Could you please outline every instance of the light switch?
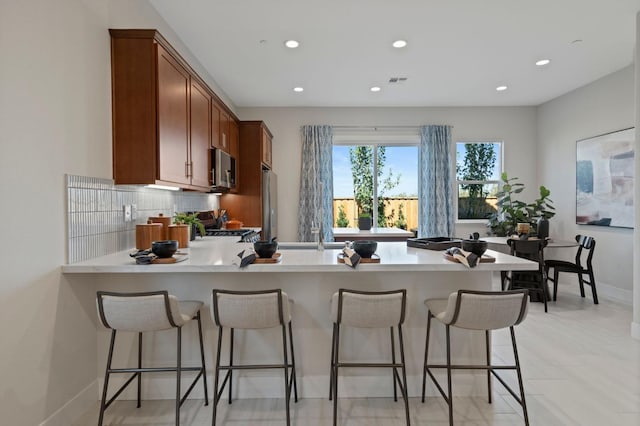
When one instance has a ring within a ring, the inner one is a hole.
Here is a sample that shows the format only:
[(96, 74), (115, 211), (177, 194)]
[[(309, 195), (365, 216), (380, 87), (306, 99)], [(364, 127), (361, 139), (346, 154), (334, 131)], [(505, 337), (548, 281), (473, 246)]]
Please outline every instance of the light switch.
[(131, 220), (134, 221), (137, 219), (137, 206), (136, 204), (132, 204), (131, 207)]

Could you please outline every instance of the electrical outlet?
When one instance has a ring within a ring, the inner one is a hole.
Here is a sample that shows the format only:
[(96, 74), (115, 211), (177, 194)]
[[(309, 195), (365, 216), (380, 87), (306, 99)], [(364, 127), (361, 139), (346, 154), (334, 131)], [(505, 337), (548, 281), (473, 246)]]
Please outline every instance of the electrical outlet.
[(137, 219), (137, 206), (136, 204), (132, 204), (131, 207), (131, 220), (134, 221)]
[(123, 205), (123, 214), (124, 222), (130, 222), (132, 219), (132, 210), (131, 205)]

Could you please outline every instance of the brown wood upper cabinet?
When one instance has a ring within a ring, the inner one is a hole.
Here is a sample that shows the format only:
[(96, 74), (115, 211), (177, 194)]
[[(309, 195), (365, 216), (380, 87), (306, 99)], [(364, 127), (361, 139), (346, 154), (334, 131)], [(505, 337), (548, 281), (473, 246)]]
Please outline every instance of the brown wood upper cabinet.
[(210, 191), (210, 148), (226, 143), (224, 150), (229, 151), (229, 121), (234, 120), (219, 99), (163, 37), (156, 30), (115, 30), (111, 29), (113, 128), (113, 175), (116, 184), (166, 184), (191, 190)]
[(265, 125), (262, 129), (261, 142), (261, 156), (262, 162), (268, 169), (272, 169), (272, 136), (269, 130), (268, 130)]

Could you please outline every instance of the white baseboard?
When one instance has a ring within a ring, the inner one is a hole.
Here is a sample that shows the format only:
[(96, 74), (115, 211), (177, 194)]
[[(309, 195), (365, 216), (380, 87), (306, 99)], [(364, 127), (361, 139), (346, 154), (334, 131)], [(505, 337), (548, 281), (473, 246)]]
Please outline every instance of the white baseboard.
[(640, 340), (640, 323), (636, 322), (632, 322), (631, 325), (631, 336), (636, 339)]
[[(601, 298), (613, 301), (629, 306), (633, 306), (633, 290), (622, 289), (602, 282), (597, 282), (597, 287), (598, 297)], [(585, 285), (585, 292), (589, 297), (590, 287)]]
[(67, 426), (73, 423), (85, 413), (93, 407), (94, 407), (97, 401), (98, 389), (97, 385), (99, 381), (95, 380), (82, 390), (74, 397), (45, 420), (38, 425), (41, 426)]

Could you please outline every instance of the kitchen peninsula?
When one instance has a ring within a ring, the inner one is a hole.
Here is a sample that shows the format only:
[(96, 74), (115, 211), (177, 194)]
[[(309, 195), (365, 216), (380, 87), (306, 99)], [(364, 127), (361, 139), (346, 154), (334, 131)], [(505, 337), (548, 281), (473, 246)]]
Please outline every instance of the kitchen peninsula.
[[(252, 246), (229, 238), (207, 238), (190, 242), (189, 259), (175, 264), (153, 265), (136, 265), (126, 251), (64, 266), (62, 270), (69, 280), (81, 286), (93, 286), (92, 290), (133, 291), (167, 290), (181, 299), (203, 300), (209, 306), (212, 288), (247, 290), (282, 288), (295, 301), (292, 314), (299, 389), (302, 397), (327, 397), (332, 326), (329, 316), (329, 303), (331, 295), (340, 288), (367, 290), (385, 290), (406, 288), (408, 292), (407, 318), (404, 329), (410, 396), (419, 395), (426, 324), (426, 310), (423, 304), (424, 299), (445, 297), (460, 288), (483, 290), (491, 289), (493, 272), (503, 270), (526, 270), (535, 268), (535, 263), (493, 251), (487, 253), (496, 258), (495, 263), (482, 263), (473, 269), (445, 260), (441, 252), (407, 247), (405, 242), (382, 242), (378, 244), (379, 264), (359, 264), (355, 270), (337, 261), (338, 249), (281, 249), (282, 261), (276, 264), (253, 264), (241, 269), (231, 263), (240, 251)], [(341, 394), (347, 396), (388, 396), (392, 392), (389, 372), (384, 370), (363, 372), (356, 369), (341, 381)], [(380, 330), (347, 329), (343, 333), (345, 352), (362, 361), (375, 361), (371, 354), (388, 351), (388, 333)], [(279, 359), (278, 329), (261, 331), (265, 339), (237, 339), (234, 351), (243, 362), (253, 363)], [(278, 372), (248, 372), (240, 375), (237, 390), (241, 397), (280, 397), (281, 377)], [(456, 330), (453, 334), (452, 348), (455, 360), (462, 362), (482, 361), (484, 354), (484, 335)], [(175, 354), (172, 348), (174, 334), (160, 333), (153, 337), (154, 362), (170, 361)], [(486, 377), (463, 373), (456, 376), (461, 385), (454, 388), (467, 394), (483, 394), (483, 386), (475, 387), (475, 380), (482, 384)], [(169, 379), (150, 378), (154, 383), (155, 398), (171, 398), (173, 388)], [(96, 321), (98, 333), (98, 366), (104, 367), (108, 334)], [(443, 360), (443, 329), (436, 328), (432, 355)], [(204, 315), (207, 347), (212, 347), (216, 333), (208, 314)], [(197, 352), (185, 353), (185, 362), (196, 361)], [(187, 347), (196, 342), (193, 330), (189, 329)], [(135, 357), (135, 339), (131, 337), (129, 355)], [(209, 371), (213, 363), (213, 351), (209, 350), (207, 361)]]

